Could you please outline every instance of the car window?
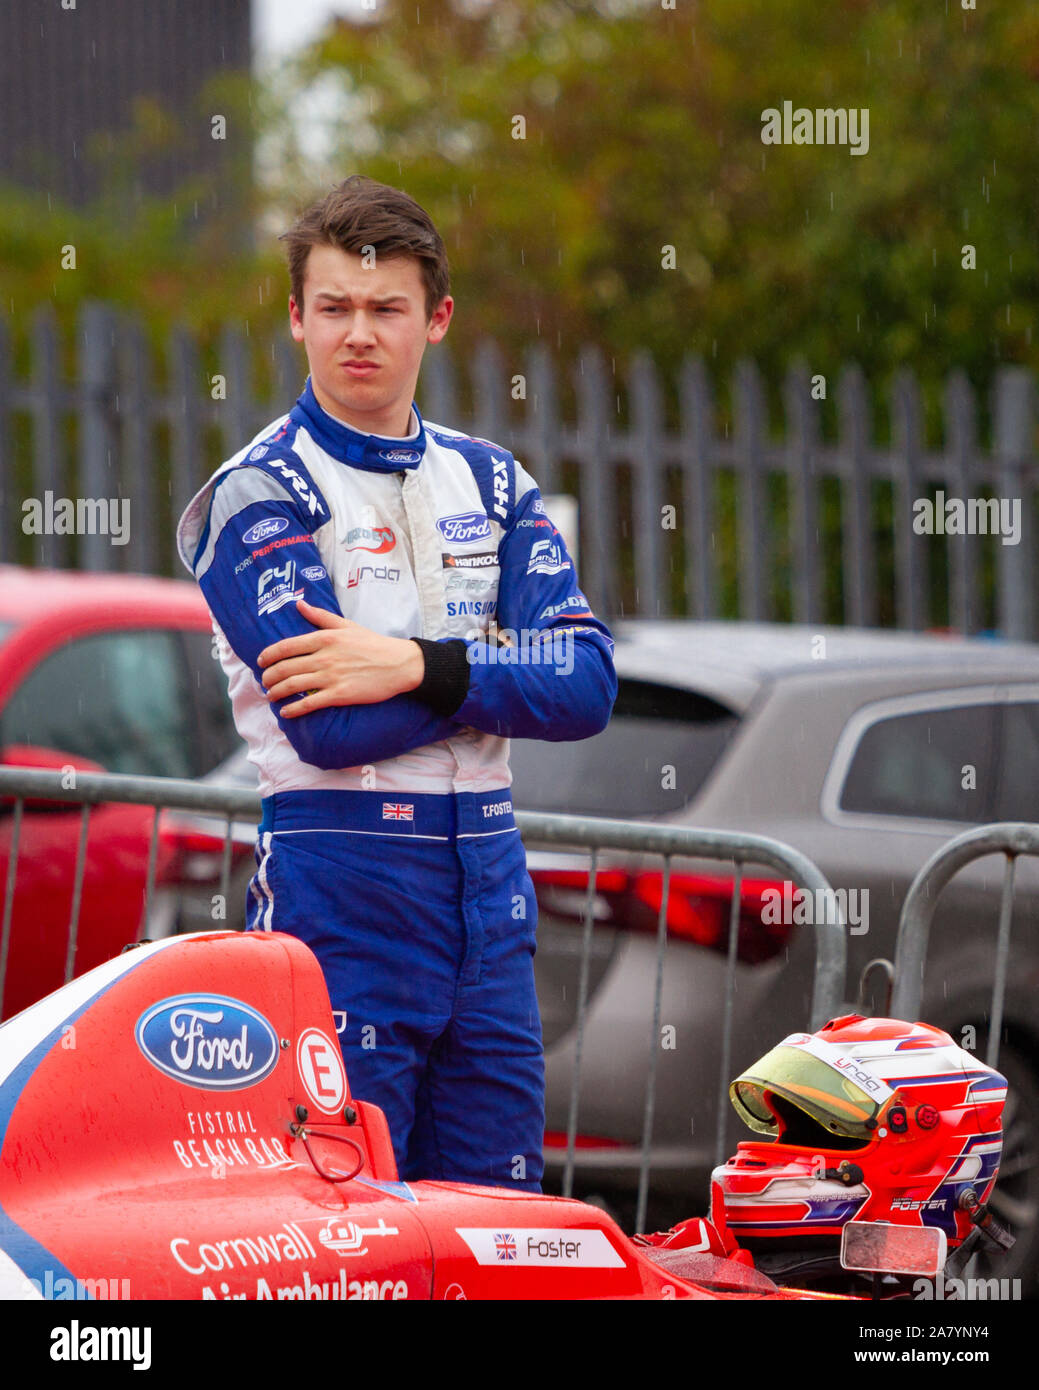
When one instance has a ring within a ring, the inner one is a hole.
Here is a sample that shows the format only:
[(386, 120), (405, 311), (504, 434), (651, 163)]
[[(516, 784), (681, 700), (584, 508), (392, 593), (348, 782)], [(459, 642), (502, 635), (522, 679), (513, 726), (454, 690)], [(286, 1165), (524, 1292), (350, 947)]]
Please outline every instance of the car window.
[(1039, 702), (1030, 701), (1005, 705), (1002, 710), (1000, 763), (994, 819), (1000, 821), (1039, 822)]
[(176, 631), (112, 631), (72, 640), (48, 656), (23, 680), (0, 715), (0, 731), (5, 745), (20, 744), (50, 748), (96, 761), (108, 772), (190, 778), (198, 773), (198, 757), (194, 731), (195, 717)]
[(884, 718), (867, 727), (857, 746), (838, 802), (841, 810), (967, 822), (982, 822), (989, 817), (994, 785), (995, 706), (981, 703), (905, 713)]
[(512, 800), (517, 809), (630, 817), (661, 815), (682, 810), (700, 790), (739, 723), (738, 715), (715, 701), (694, 693), (655, 683), (621, 680), (612, 717), (606, 729), (592, 738), (564, 744), (522, 739), (512, 742), (510, 761), (513, 773)]
[(200, 773), (209, 773), (242, 746), (242, 740), (235, 727), (226, 676), (214, 652), (211, 631), (186, 631), (181, 634), (186, 651), (188, 679), (193, 691), (198, 712), (200, 744)]

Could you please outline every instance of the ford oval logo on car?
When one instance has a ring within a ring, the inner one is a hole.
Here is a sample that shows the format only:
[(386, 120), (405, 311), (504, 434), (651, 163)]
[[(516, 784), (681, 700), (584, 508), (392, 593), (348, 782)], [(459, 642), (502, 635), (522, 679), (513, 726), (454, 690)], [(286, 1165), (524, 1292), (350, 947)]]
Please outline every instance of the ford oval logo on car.
[(290, 520), (286, 517), (264, 519), (256, 523), (245, 532), (242, 537), (243, 542), (247, 544), (254, 544), (278, 534), (288, 528)]
[(490, 521), (486, 515), (474, 511), (437, 519), (436, 525), (448, 542), (458, 544), (465, 544), (488, 539), (491, 534)]
[(421, 462), (423, 456), (421, 452), (414, 450), (402, 449), (378, 450), (378, 456), (385, 461), (397, 463), (416, 463)]
[(245, 1089), (259, 1082), (274, 1069), (279, 1055), (279, 1043), (273, 1027), (259, 1012), (239, 1000), (214, 994), (193, 994), (170, 997), (150, 1007), (140, 1016), (135, 1027), (135, 1040), (147, 1060), (160, 1071), (183, 1084), (203, 1089), (222, 1091)]

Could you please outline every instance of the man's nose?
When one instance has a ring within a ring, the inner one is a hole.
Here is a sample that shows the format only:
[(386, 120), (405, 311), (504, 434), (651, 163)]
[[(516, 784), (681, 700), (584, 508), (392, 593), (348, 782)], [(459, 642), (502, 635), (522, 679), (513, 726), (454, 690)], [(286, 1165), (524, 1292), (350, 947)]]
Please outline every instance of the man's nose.
[(362, 310), (356, 310), (349, 316), (346, 328), (346, 341), (351, 343), (360, 342), (369, 342), (374, 338), (375, 324), (375, 315)]

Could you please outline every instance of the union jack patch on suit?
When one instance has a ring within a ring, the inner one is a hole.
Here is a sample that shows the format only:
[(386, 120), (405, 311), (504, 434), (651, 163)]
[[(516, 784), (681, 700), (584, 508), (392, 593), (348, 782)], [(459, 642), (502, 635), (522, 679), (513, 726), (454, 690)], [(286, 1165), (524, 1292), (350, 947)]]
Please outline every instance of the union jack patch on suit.
[(414, 804), (383, 803), (382, 816), (383, 820), (401, 820), (414, 821)]

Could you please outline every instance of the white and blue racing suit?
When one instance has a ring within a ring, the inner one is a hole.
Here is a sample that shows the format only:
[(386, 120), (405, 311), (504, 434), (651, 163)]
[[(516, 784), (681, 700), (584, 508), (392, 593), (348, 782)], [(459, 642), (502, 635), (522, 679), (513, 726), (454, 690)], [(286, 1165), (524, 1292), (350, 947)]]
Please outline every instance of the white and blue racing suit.
[[(459, 1179), (539, 1190), (542, 1169), (544, 1063), (533, 969), (537, 904), (511, 808), (509, 738), (575, 740), (599, 733), (608, 721), (617, 690), (610, 632), (590, 611), (562, 537), (548, 518), (532, 477), (499, 445), (425, 422), (413, 406), (409, 436), (389, 438), (359, 432), (324, 412), (308, 383), (296, 406), (219, 469), (189, 504), (178, 527), (178, 548), (208, 601), (238, 728), (259, 771), (263, 807), (248, 927), (292, 932), (314, 950), (324, 969), (333, 1009), (346, 1015), (341, 1041), (352, 1091), (386, 1110), (401, 1177)], [(276, 640), (315, 631), (295, 608), (298, 597), (384, 634), (419, 641), (426, 663), (421, 687), (377, 704), (329, 707), (286, 720), (262, 688), (256, 656)]]

